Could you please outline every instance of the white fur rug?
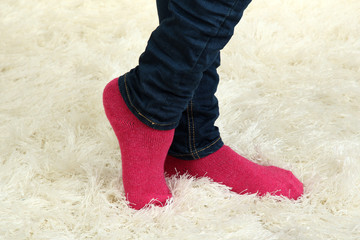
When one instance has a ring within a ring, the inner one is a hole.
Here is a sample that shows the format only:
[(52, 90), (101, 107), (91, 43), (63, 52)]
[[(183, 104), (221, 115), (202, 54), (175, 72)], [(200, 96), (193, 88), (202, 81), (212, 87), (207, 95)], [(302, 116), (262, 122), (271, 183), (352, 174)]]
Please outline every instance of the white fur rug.
[(360, 1), (356, 0), (256, 0), (250, 5), (233, 38), (222, 54), (222, 66), (219, 71), (222, 79), (217, 95), (221, 106), (221, 116), (218, 122), (224, 141), (240, 153), (258, 163), (275, 165), (292, 170), (304, 183), (306, 194), (296, 202), (268, 197), (242, 196), (231, 193), (228, 188), (207, 179), (175, 178), (167, 179), (174, 196), (173, 202), (166, 207), (137, 211), (128, 208), (124, 199), (121, 177), (121, 159), (116, 138), (105, 116), (102, 106), (102, 91), (107, 82), (135, 66), (150, 34), (157, 24), (155, 1), (134, 0), (0, 0), (0, 137), (0, 239), (185, 239), (240, 239), (287, 240), (340, 239), (351, 240), (360, 239)]

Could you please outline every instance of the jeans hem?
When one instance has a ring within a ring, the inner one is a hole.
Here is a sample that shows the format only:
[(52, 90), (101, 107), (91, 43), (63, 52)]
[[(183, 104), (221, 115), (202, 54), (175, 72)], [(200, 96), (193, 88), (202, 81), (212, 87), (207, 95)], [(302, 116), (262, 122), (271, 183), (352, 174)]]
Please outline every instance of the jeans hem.
[(178, 124), (178, 122), (166, 123), (158, 123), (155, 121), (150, 118), (152, 117), (147, 116), (140, 111), (136, 106), (134, 106), (131, 100), (131, 97), (127, 88), (126, 83), (126, 74), (124, 75), (119, 77), (118, 80), (118, 86), (121, 94), (125, 103), (131, 112), (143, 123), (149, 127), (158, 130), (171, 130), (176, 128)]
[[(213, 153), (220, 149), (224, 144), (220, 136), (216, 140), (209, 144), (196, 151), (196, 156), (198, 156), (201, 158), (208, 156)], [(176, 158), (184, 160), (195, 160), (200, 158), (195, 157), (195, 154), (190, 152), (191, 153), (180, 153), (169, 150), (168, 155), (169, 155)]]

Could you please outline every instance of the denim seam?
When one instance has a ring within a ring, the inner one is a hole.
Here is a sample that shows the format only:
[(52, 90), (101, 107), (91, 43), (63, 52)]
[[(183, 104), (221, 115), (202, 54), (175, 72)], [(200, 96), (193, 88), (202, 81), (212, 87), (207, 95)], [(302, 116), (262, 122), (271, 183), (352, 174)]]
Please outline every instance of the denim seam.
[(192, 121), (192, 125), (193, 139), (194, 152), (199, 160), (200, 156), (198, 154), (198, 152), (196, 148), (195, 139), (195, 124), (193, 112), (193, 100), (191, 100), (190, 103), (191, 108), (190, 109)]
[(163, 126), (167, 126), (175, 124), (177, 122), (173, 122), (168, 124), (162, 124), (156, 123), (147, 118), (144, 114), (143, 114), (134, 106), (132, 102), (129, 94), (127, 85), (126, 80), (126, 76), (127, 76), (125, 73), (124, 78), (124, 83), (127, 95), (128, 100), (130, 104), (141, 117), (142, 117), (153, 125)]
[(196, 158), (193, 153), (192, 148), (191, 141), (192, 143), (191, 138), (191, 129), (190, 125), (191, 125), (190, 119), (189, 115), (190, 117), (189, 110), (189, 105), (187, 108), (187, 112), (188, 128), (189, 142), (189, 146), (190, 154), (187, 155), (191, 155), (195, 160)]
[[(220, 136), (219, 138), (218, 138), (214, 141), (208, 145), (197, 151), (198, 153), (203, 151), (209, 148), (217, 143), (221, 138)], [(192, 155), (193, 157), (193, 154), (191, 153), (187, 154), (172, 154), (172, 156), (188, 156)]]

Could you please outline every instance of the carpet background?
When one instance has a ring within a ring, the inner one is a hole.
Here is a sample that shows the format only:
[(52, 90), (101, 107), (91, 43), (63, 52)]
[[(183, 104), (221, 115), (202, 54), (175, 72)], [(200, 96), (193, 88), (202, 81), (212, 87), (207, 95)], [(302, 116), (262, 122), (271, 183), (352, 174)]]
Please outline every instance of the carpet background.
[(225, 142), (241, 154), (258, 163), (291, 169), (304, 183), (306, 192), (303, 198), (295, 202), (266, 197), (242, 196), (231, 193), (226, 187), (204, 178), (197, 180), (187, 177), (166, 179), (174, 195), (173, 203), (165, 207), (138, 211), (128, 208), (124, 198), (121, 177), (121, 159), (116, 138), (104, 114), (101, 101), (103, 88), (107, 82), (135, 66), (150, 34), (157, 24), (155, 1), (141, 0), (62, 0), (1, 0), (0, 6), (0, 239), (207, 239), (301, 239), (338, 239), (353, 240), (360, 239), (360, 169), (360, 2), (356, 0), (288, 0), (255, 0), (247, 10), (231, 41), (222, 52), (221, 81), (217, 95), (220, 101), (221, 115), (217, 122)]

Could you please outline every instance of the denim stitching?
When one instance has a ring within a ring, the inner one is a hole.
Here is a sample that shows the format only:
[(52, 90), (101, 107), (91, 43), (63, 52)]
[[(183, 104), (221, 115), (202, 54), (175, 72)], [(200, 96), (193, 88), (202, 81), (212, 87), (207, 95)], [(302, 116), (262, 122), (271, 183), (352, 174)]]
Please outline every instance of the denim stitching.
[(203, 151), (207, 149), (216, 143), (222, 138), (220, 137), (217, 139), (212, 143), (198, 151), (199, 152)]
[(193, 115), (193, 102), (192, 100), (190, 101), (191, 111), (192, 125), (193, 137), (193, 141), (194, 151), (198, 158), (198, 159), (200, 158), (197, 151), (195, 141), (195, 123)]
[[(214, 141), (208, 145), (201, 149), (197, 151), (198, 153), (203, 151), (209, 148), (218, 142), (221, 138), (220, 136), (219, 138), (218, 138)], [(189, 154), (172, 154), (172, 156), (185, 156), (194, 155), (191, 153)]]
[(126, 73), (124, 76), (124, 82), (127, 95), (128, 100), (130, 104), (136, 111), (136, 112), (146, 120), (152, 124), (153, 125), (163, 126), (167, 126), (175, 124), (177, 122), (173, 122), (168, 124), (162, 124), (156, 123), (152, 121), (142, 114), (133, 104), (130, 98), (127, 86), (126, 79)]
[(188, 124), (188, 128), (189, 134), (188, 132), (189, 138), (189, 146), (190, 154), (187, 155), (191, 155), (195, 160), (196, 158), (193, 153), (192, 149), (191, 140), (191, 129), (190, 124), (189, 109), (189, 105), (187, 108), (187, 116)]

